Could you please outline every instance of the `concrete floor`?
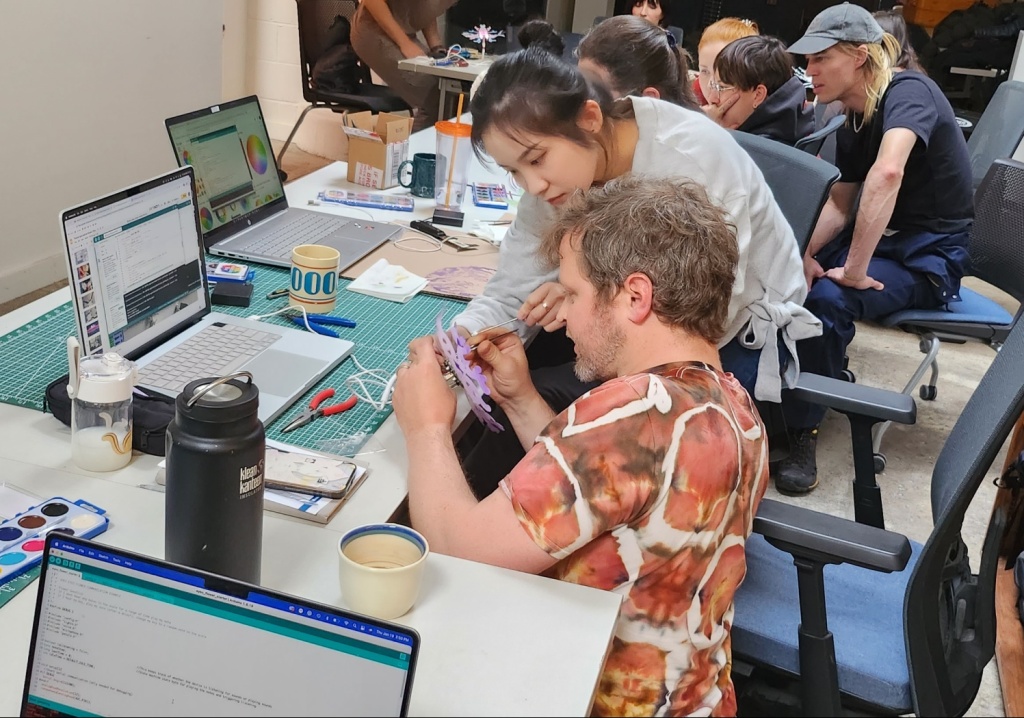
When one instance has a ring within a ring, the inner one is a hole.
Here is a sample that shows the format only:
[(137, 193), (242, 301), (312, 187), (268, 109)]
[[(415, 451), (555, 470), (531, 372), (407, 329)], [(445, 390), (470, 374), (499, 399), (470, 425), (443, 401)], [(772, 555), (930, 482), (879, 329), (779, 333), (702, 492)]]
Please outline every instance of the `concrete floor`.
[[(928, 402), (918, 399), (918, 422), (911, 426), (894, 425), (887, 433), (882, 448), (887, 457), (887, 470), (877, 478), (883, 495), (887, 528), (924, 543), (932, 527), (929, 493), (932, 466), (963, 407), (992, 360), (993, 350), (979, 344), (943, 344), (939, 355), (940, 371), (937, 400)], [(820, 484), (812, 494), (801, 498), (783, 497), (770, 486), (767, 496), (853, 520), (851, 481), (853, 475), (848, 423), (844, 416), (830, 412), (820, 430), (818, 457)], [(858, 327), (858, 334), (849, 350), (850, 368), (862, 384), (900, 391), (921, 359), (916, 336), (867, 324)], [(973, 561), (977, 561), (996, 489), (990, 481), (984, 481), (966, 519), (963, 533)], [(988, 666), (978, 695), (967, 716), (1005, 716), (995, 661)], [(281, 165), (292, 181), (333, 161), (309, 153), (292, 144)], [(1011, 313), (1017, 310), (1016, 301), (972, 278), (964, 283), (1002, 303)], [(52, 285), (0, 306), (0, 315), (59, 287), (67, 282)], [(1001, 470), (1006, 450), (994, 462), (993, 476)], [(281, 145), (275, 141), (275, 154)]]

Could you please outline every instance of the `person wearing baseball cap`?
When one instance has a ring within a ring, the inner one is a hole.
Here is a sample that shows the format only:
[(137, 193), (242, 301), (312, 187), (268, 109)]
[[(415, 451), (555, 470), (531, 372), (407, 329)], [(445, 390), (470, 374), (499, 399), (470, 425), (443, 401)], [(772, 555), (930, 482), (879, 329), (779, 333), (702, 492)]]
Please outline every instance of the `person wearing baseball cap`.
[[(842, 177), (833, 187), (805, 253), (804, 268), (810, 291), (804, 305), (823, 322), (823, 335), (797, 342), (800, 370), (839, 378), (846, 350), (855, 333), (855, 320), (876, 320), (897, 311), (912, 308), (933, 308), (959, 300), (960, 282), (968, 263), (967, 244), (973, 218), (972, 172), (965, 140), (946, 97), (932, 80), (918, 71), (898, 69), (899, 42), (884, 31), (865, 8), (844, 2), (825, 9), (813, 19), (804, 35), (787, 49), (792, 53), (806, 55), (807, 69), (818, 103), (842, 102), (848, 123), (836, 133), (836, 162)], [(791, 453), (772, 470), (779, 492), (802, 495), (817, 486), (815, 453), (818, 427), (826, 409), (783, 395), (783, 408), (789, 432)]]

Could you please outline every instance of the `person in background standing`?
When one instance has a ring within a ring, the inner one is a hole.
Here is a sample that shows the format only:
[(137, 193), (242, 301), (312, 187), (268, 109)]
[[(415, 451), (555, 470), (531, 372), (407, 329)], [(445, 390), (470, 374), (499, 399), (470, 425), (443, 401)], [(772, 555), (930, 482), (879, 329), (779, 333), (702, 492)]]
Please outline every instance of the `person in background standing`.
[[(354, 17), (351, 36), (352, 45), (360, 59), (382, 78), (389, 88), (415, 110), (414, 131), (430, 127), (438, 120), (439, 88), (437, 78), (432, 75), (407, 72), (398, 68), (398, 63), (403, 59), (444, 53), (446, 48), (441, 39), (437, 19), (459, 0), (362, 0)], [(423, 42), (418, 38), (422, 33)]]

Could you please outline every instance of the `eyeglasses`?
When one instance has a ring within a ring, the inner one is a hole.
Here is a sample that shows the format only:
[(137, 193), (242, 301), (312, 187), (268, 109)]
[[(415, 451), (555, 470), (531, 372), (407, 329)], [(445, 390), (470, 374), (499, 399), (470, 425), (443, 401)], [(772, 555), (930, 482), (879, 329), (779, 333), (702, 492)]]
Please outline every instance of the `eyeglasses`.
[(722, 84), (718, 81), (712, 78), (709, 82), (709, 87), (714, 91), (720, 94), (733, 90), (738, 89), (734, 86), (730, 85)]

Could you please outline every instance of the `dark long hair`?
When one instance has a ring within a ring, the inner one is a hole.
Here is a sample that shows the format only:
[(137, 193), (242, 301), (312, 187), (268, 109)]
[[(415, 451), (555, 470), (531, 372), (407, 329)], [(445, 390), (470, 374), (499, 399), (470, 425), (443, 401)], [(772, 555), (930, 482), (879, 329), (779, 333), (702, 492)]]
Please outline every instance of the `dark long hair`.
[(622, 95), (640, 95), (647, 86), (657, 89), (661, 99), (692, 109), (698, 107), (688, 76), (689, 66), (688, 56), (669, 33), (638, 17), (624, 15), (610, 18), (598, 24), (581, 41), (577, 50), (578, 58), (592, 61), (605, 69)]
[[(493, 128), (515, 137), (526, 133), (565, 138), (582, 146), (591, 147), (596, 139), (577, 125), (577, 120), (588, 99), (597, 102), (604, 116), (613, 119), (630, 116), (632, 110), (614, 102), (606, 88), (589, 82), (577, 68), (541, 49), (533, 47), (500, 56), (490, 66), (469, 106), (473, 119), (471, 138), (475, 153), (482, 159), (486, 154), (483, 144), (483, 135)], [(610, 133), (610, 125), (606, 122), (601, 132)]]
[(913, 70), (926, 73), (918, 58), (915, 50), (910, 42), (908, 28), (901, 11), (895, 10), (874, 12), (873, 16), (883, 30), (894, 37), (900, 45), (900, 54), (895, 64), (896, 68)]

